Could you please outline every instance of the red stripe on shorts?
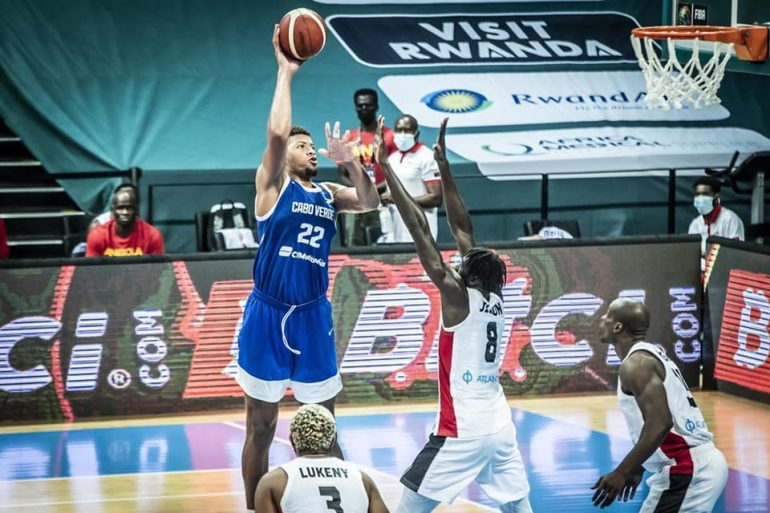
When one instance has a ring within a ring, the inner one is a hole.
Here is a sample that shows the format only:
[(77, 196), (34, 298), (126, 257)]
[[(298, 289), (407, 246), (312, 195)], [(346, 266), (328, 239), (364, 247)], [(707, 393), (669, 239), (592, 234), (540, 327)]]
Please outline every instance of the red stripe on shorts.
[(660, 447), (666, 456), (675, 460), (677, 463), (670, 468), (669, 474), (689, 475), (693, 475), (693, 464), (689, 447), (683, 437), (672, 432), (669, 432)]

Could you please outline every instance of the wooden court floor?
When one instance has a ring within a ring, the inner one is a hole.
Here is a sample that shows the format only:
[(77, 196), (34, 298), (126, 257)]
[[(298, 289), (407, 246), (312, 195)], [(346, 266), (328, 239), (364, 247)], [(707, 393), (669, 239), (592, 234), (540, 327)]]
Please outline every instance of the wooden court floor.
[[(241, 411), (229, 411), (221, 414), (88, 422), (67, 425), (11, 426), (0, 427), (0, 512), (175, 512), (204, 513), (244, 511), (240, 467), (243, 427)], [(631, 446), (614, 395), (568, 396), (511, 400), (513, 415), (532, 490), (530, 497), (535, 512), (592, 511), (589, 488), (601, 474), (611, 470)], [(712, 392), (695, 394), (718, 444), (730, 466), (728, 486), (715, 512), (770, 512), (770, 406)], [(398, 477), (424, 443), (433, 417), (433, 404), (339, 408), (340, 440), (347, 458), (361, 465), (374, 478), (391, 510), (395, 510), (401, 491)], [(475, 484), (455, 504), (436, 510), (446, 512), (497, 511)], [(281, 463), (293, 457), (287, 442), (290, 408), (284, 408), (271, 452), (271, 464)], [(637, 512), (647, 489), (642, 489), (633, 503), (614, 504), (609, 511)]]

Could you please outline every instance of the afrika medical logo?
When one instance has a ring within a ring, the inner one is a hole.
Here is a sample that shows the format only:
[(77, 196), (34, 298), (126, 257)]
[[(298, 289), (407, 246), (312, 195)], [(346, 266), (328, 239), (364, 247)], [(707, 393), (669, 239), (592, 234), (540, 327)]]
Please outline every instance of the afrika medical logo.
[(485, 96), (477, 92), (465, 89), (445, 89), (425, 95), (420, 101), (424, 103), (433, 110), (446, 113), (458, 114), (474, 112), (484, 110), (493, 104)]

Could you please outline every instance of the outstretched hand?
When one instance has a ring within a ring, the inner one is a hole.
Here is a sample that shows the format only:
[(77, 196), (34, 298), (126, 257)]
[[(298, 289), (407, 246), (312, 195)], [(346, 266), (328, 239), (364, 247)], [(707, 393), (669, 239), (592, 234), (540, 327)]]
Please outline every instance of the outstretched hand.
[(327, 144), (327, 149), (319, 149), (319, 153), (325, 157), (335, 162), (339, 165), (346, 165), (354, 162), (356, 157), (354, 150), (360, 141), (356, 140), (351, 140), (350, 131), (346, 130), (344, 134), (340, 137), (340, 122), (336, 121), (332, 132), (329, 121), (325, 123), (325, 133)]
[(447, 164), (446, 153), (446, 147), (445, 142), (446, 128), (448, 120), (448, 117), (444, 117), (440, 125), (439, 133), (436, 144), (433, 147), (434, 155), (434, 159), (438, 165)]
[(388, 159), (388, 149), (384, 137), (384, 117), (380, 115), (377, 121), (377, 126), (374, 144), (374, 157), (376, 162), (380, 164), (386, 163)]
[(276, 60), (279, 67), (287, 70), (293, 73), (297, 71), (302, 62), (287, 55), (284, 52), (281, 48), (279, 38), (279, 25), (275, 23), (272, 41), (274, 48)]

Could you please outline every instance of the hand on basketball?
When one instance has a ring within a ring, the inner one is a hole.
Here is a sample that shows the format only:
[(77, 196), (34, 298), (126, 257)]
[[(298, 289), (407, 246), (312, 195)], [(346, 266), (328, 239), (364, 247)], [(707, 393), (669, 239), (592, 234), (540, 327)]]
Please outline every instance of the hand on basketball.
[(274, 48), (276, 60), (280, 69), (281, 68), (288, 70), (292, 73), (296, 72), (299, 67), (303, 62), (295, 59), (294, 59), (286, 55), (281, 48), (279, 40), (279, 26), (277, 23), (274, 27), (274, 31), (272, 40)]
[(338, 120), (334, 125), (333, 132), (328, 121), (325, 125), (325, 132), (327, 144), (327, 148), (318, 150), (320, 154), (329, 159), (336, 162), (339, 165), (347, 165), (355, 162), (356, 159), (354, 150), (359, 141), (350, 139), (350, 131), (346, 130), (344, 134), (340, 137), (340, 124)]
[(629, 476), (614, 470), (602, 477), (590, 488), (596, 490), (592, 498), (593, 505), (602, 508), (609, 506), (616, 498), (621, 501), (627, 501), (633, 499), (636, 489), (641, 481), (642, 473), (635, 473)]
[(442, 165), (447, 163), (446, 154), (445, 136), (448, 117), (444, 117), (440, 125), (440, 129), (436, 144), (433, 146), (434, 154), (434, 159), (438, 165)]
[(384, 116), (378, 116), (376, 134), (374, 144), (374, 157), (376, 162), (382, 164), (387, 163), (388, 157), (388, 151), (387, 144), (384, 139)]

